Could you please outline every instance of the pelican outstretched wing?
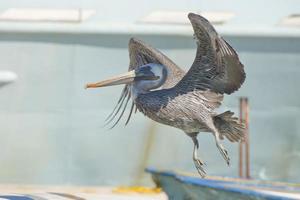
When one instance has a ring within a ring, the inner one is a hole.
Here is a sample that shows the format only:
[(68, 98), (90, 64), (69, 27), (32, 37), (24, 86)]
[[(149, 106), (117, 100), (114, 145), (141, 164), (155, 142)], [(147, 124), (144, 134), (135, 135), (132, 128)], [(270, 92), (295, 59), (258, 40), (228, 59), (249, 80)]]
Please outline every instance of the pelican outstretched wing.
[(196, 89), (204, 90), (209, 89), (215, 92), (223, 94), (223, 93), (230, 94), (239, 89), (246, 77), (243, 65), (240, 61), (238, 56), (234, 49), (220, 36), (218, 34), (208, 20), (201, 16), (196, 14), (190, 13), (188, 16), (193, 27), (195, 36), (197, 40), (197, 51), (195, 59), (190, 69), (176, 87), (185, 92)]
[[(129, 42), (129, 52), (130, 62), (128, 71), (133, 70), (139, 66), (144, 65), (150, 63), (157, 63), (163, 65), (168, 68), (168, 75), (165, 82), (162, 86), (163, 89), (170, 88), (176, 85), (184, 76), (185, 72), (180, 68), (172, 61), (158, 50), (154, 48), (142, 41), (135, 38), (131, 38)], [(117, 119), (111, 128), (112, 128), (119, 122), (123, 115), (125, 111), (129, 101), (131, 98), (130, 85), (125, 85), (120, 97), (113, 111), (106, 120), (108, 124), (115, 119), (118, 114), (119, 114)], [(130, 110), (129, 115), (125, 124), (127, 124), (131, 117), (133, 110), (135, 110), (135, 105), (133, 101), (132, 101)]]

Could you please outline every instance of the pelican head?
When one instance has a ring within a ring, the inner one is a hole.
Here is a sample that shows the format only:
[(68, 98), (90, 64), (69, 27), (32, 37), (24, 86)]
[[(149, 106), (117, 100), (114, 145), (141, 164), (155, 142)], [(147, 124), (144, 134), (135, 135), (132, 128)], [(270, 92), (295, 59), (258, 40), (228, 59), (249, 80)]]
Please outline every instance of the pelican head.
[(160, 87), (166, 80), (167, 74), (167, 70), (165, 66), (155, 63), (149, 63), (144, 65), (140, 66), (135, 69), (128, 72), (124, 74), (118, 75), (102, 81), (94, 83), (90, 83), (86, 85), (86, 88), (94, 88), (110, 86), (114, 85), (127, 84), (131, 85), (133, 97), (134, 97), (139, 93), (145, 93), (149, 91)]

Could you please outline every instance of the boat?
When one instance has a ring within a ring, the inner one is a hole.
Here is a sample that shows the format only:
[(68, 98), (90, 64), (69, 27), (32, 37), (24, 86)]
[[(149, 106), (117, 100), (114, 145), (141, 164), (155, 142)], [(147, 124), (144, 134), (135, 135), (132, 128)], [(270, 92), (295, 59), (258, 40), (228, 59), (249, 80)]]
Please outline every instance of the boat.
[(201, 178), (197, 175), (188, 174), (188, 173), (159, 170), (153, 168), (147, 168), (146, 171), (152, 175), (153, 180), (157, 186), (162, 188), (168, 196), (169, 200), (214, 200), (218, 199), (225, 200), (232, 200), (236, 199), (243, 200), (283, 200), (300, 199), (300, 185), (291, 183), (275, 182), (265, 181), (261, 180), (245, 179), (227, 177), (211, 176), (205, 178)]

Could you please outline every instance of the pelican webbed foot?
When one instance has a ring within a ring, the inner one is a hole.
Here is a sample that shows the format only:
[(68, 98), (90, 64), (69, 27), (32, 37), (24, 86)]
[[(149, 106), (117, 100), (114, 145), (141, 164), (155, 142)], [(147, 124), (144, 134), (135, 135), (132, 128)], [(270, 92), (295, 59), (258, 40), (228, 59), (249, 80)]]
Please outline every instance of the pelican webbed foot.
[(205, 166), (205, 163), (199, 159), (197, 155), (197, 151), (199, 147), (199, 145), (198, 141), (196, 137), (198, 136), (195, 135), (193, 136), (191, 136), (194, 144), (193, 157), (194, 164), (200, 176), (203, 178), (206, 176), (206, 173), (203, 167), (204, 164)]
[(215, 138), (216, 145), (219, 151), (229, 167), (230, 163), (230, 159), (227, 151), (223, 146), (224, 145), (222, 145), (220, 140), (221, 136), (219, 132), (214, 125), (213, 126), (211, 122), (210, 126), (209, 126)]
[(220, 152), (222, 156), (226, 162), (229, 167), (230, 164), (230, 158), (229, 158), (227, 150), (224, 148), (220, 142), (217, 142), (216, 145)]
[(227, 150), (224, 148), (220, 141), (220, 135), (218, 131), (216, 130), (215, 129), (214, 133), (216, 144), (216, 145), (222, 156), (226, 162), (229, 167), (230, 163), (230, 158), (229, 158)]

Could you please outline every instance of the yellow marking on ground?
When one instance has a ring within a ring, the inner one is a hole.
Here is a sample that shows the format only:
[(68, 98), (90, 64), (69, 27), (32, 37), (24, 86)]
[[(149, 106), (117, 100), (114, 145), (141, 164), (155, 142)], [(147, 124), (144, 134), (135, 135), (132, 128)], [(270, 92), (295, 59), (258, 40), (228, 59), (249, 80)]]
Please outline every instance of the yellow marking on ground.
[(152, 188), (140, 186), (137, 186), (123, 187), (124, 186), (113, 189), (113, 193), (118, 193), (122, 194), (127, 193), (131, 193), (148, 194), (157, 194), (162, 192), (162, 189), (160, 188)]

